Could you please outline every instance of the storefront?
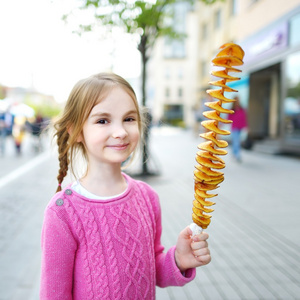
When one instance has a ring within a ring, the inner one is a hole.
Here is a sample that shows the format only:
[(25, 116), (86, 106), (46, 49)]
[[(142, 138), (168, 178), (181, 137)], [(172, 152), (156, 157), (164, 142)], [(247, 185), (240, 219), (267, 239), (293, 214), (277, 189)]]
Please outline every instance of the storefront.
[(243, 77), (241, 83), (241, 90), (240, 97), (243, 104), (247, 109), (248, 113), (249, 132), (256, 144), (267, 144), (269, 148), (273, 148), (273, 153), (284, 152), (300, 153), (300, 33), (300, 7), (250, 38), (240, 43), (245, 51), (245, 56), (243, 70)]
[(164, 114), (162, 119), (163, 123), (168, 124), (174, 126), (180, 126), (184, 127), (184, 118), (183, 105), (179, 104), (165, 104), (164, 107)]

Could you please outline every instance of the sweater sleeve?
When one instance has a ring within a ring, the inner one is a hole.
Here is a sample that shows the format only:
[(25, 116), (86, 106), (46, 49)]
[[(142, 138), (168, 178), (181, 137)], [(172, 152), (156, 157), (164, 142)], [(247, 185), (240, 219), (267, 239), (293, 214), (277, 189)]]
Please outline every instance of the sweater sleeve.
[(53, 300), (58, 299), (71, 300), (72, 296), (73, 276), (74, 260), (77, 244), (69, 227), (64, 220), (63, 220), (58, 216), (56, 211), (48, 207), (45, 212), (42, 234), (41, 244), (42, 248), (41, 282), (40, 289), (40, 299), (43, 300), (49, 299)]
[(186, 271), (184, 275), (181, 272), (177, 266), (175, 260), (175, 251), (176, 247), (174, 246), (165, 253), (164, 248), (161, 243), (161, 235), (162, 231), (161, 218), (161, 209), (157, 198), (156, 226), (156, 230), (155, 243), (154, 245), (155, 249), (156, 276), (156, 285), (160, 287), (175, 286), (182, 286), (188, 283), (194, 279), (196, 275), (196, 269), (190, 269)]

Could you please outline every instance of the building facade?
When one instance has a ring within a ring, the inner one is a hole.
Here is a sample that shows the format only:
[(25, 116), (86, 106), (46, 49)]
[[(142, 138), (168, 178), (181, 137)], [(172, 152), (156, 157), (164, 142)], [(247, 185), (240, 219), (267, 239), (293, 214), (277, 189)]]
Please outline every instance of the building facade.
[(187, 3), (180, 3), (176, 5), (173, 23), (177, 30), (182, 33), (188, 35), (185, 39), (178, 41), (171, 40), (167, 38), (162, 38), (157, 41), (151, 60), (148, 63), (148, 105), (150, 106), (153, 118), (153, 122), (156, 124), (161, 122), (174, 125), (185, 126), (191, 126), (193, 118), (192, 112), (192, 108), (197, 98), (197, 70), (195, 63), (197, 60), (198, 44), (197, 33), (198, 27), (196, 23), (197, 17), (195, 13)]
[[(243, 99), (248, 112), (249, 132), (257, 142), (258, 147), (274, 152), (291, 152), (300, 153), (300, 34), (300, 0), (279, 1), (263, 0), (253, 3), (254, 7), (248, 13), (246, 7), (241, 7), (241, 13), (238, 18), (240, 26), (237, 36), (240, 44), (245, 51), (245, 63), (243, 67), (243, 79), (237, 88), (242, 90)], [(252, 31), (246, 29), (245, 24), (258, 19)]]
[(249, 132), (258, 147), (267, 147), (269, 152), (273, 153), (287, 151), (300, 153), (300, 34), (300, 0), (228, 0), (216, 2), (212, 5), (206, 5), (200, 1), (196, 2), (194, 9), (185, 11), (185, 28), (187, 35), (184, 46), (184, 53), (182, 57), (166, 56), (166, 44), (162, 38), (157, 45), (154, 57), (150, 64), (150, 71), (149, 78), (153, 79), (150, 87), (154, 119), (168, 119), (168, 109), (177, 118), (182, 118), (183, 123), (187, 126), (191, 126), (195, 121), (193, 113), (193, 107), (199, 104), (206, 95), (205, 91), (209, 86), (211, 66), (211, 61), (222, 44), (229, 42), (234, 42), (240, 44), (245, 52), (244, 64), (241, 68), (243, 72), (241, 80), (230, 85), (238, 89), (241, 102), (248, 114)]

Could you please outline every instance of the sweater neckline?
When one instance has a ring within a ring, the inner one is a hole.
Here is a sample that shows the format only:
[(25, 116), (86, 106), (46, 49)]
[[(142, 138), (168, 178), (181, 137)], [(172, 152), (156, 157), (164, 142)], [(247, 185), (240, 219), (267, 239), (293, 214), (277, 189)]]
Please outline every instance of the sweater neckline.
[(127, 187), (125, 191), (122, 193), (121, 194), (110, 197), (109, 197), (102, 199), (97, 199), (89, 198), (83, 195), (82, 195), (72, 188), (72, 184), (74, 183), (70, 183), (65, 189), (65, 190), (69, 189), (73, 191), (72, 192), (76, 197), (76, 199), (82, 200), (86, 202), (97, 203), (101, 204), (106, 203), (115, 202), (113, 201), (121, 200), (126, 197), (129, 193), (132, 187), (132, 178), (128, 175), (122, 172), (122, 174), (124, 177), (127, 183)]

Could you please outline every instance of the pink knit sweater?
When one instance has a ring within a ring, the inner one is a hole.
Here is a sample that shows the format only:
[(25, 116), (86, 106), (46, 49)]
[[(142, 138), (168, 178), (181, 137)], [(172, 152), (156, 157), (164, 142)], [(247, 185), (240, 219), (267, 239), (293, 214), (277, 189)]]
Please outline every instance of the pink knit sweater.
[(54, 196), (46, 208), (42, 234), (42, 263), (40, 299), (63, 300), (74, 299), (79, 300), (94, 299), (155, 299), (155, 285), (162, 287), (173, 285), (181, 286), (193, 280), (196, 273), (196, 269), (190, 269), (183, 276), (176, 265), (174, 256), (175, 246), (166, 253), (163, 252), (164, 248), (160, 241), (162, 229), (161, 222), (161, 212), (158, 196), (151, 187), (124, 174), (128, 183), (128, 187), (125, 193), (115, 198), (103, 201), (88, 199), (76, 193), (69, 186)]

